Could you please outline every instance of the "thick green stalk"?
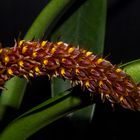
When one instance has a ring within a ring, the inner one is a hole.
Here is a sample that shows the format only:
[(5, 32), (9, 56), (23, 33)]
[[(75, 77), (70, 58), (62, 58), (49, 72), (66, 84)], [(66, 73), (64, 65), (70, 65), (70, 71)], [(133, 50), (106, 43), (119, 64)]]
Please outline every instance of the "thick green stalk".
[[(71, 93), (67, 93), (60, 96), (53, 98), (50, 99), (51, 101), (48, 100), (46, 103), (46, 104), (34, 111), (34, 109), (33, 108), (31, 112), (28, 112), (17, 119), (7, 127), (0, 137), (0, 140), (9, 140), (10, 137), (10, 140), (24, 140), (26, 139), (34, 133), (38, 131), (40, 129), (54, 121), (60, 118), (73, 111), (81, 106), (82, 106), (82, 99), (79, 97), (73, 96)], [(49, 103), (48, 105), (47, 103), (48, 101)]]
[(5, 88), (2, 93), (0, 100), (0, 121), (2, 120), (5, 114), (8, 107), (15, 108), (13, 109), (18, 109), (20, 106), (24, 93), (25, 90), (27, 85), (26, 83), (27, 83), (26, 79), (17, 77), (16, 75), (15, 77), (14, 77), (9, 81), (6, 82), (5, 87)]
[(48, 29), (50, 30), (49, 28), (50, 26), (52, 30), (52, 23), (53, 25), (56, 21), (56, 19), (60, 19), (59, 18), (62, 14), (64, 10), (65, 9), (71, 5), (75, 0), (51, 0), (48, 4), (42, 11), (38, 17), (36, 19), (29, 30), (28, 31), (24, 39), (26, 40), (33, 39), (39, 39), (43, 37), (45, 33)]

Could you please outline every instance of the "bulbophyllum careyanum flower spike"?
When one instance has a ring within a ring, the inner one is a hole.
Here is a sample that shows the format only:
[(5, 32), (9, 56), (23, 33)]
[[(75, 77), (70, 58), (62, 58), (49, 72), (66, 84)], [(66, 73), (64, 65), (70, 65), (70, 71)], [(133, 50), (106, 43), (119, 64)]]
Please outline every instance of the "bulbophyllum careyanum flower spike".
[(113, 104), (117, 103), (125, 108), (133, 110), (140, 110), (140, 85), (133, 82), (133, 81), (123, 70), (119, 68), (115, 65), (113, 65), (108, 61), (98, 56), (93, 54), (93, 53), (82, 48), (79, 48), (72, 45), (61, 42), (55, 42), (57, 43), (45, 41), (26, 41), (22, 40), (17, 42), (14, 47), (8, 48), (0, 48), (0, 86), (3, 87), (4, 83), (9, 79), (14, 76), (20, 76), (24, 77), (28, 79), (31, 77), (41, 76), (42, 75), (46, 75), (51, 78), (55, 77), (59, 77), (61, 78), (70, 80), (74, 84), (80, 84), (83, 89), (87, 89), (93, 94), (100, 94), (103, 101), (106, 99), (108, 100)]

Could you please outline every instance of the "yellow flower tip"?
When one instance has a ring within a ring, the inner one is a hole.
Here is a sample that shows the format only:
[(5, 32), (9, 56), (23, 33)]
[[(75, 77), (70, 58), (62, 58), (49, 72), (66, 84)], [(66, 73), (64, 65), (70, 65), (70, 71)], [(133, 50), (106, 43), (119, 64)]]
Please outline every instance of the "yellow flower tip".
[(8, 68), (7, 72), (9, 75), (13, 75), (13, 70), (10, 68)]
[(48, 64), (48, 60), (43, 60), (43, 64), (46, 65)]
[[(30, 70), (29, 72), (29, 76), (32, 77), (34, 77), (33, 72), (33, 70)], [(28, 80), (28, 77), (27, 78)]]
[(79, 69), (77, 69), (75, 70), (77, 75), (80, 73)]
[(41, 46), (44, 47), (46, 45), (47, 41), (42, 41)]
[(4, 62), (7, 63), (9, 62), (9, 56), (5, 56), (4, 58)]
[(55, 54), (53, 53), (57, 50), (56, 49), (54, 46), (51, 50), (51, 54)]
[(76, 48), (72, 47), (68, 49), (68, 53), (72, 53), (75, 49)]
[(40, 74), (40, 70), (38, 66), (37, 67), (36, 65), (35, 70), (38, 74), (39, 72)]
[(61, 41), (56, 44), (59, 45), (63, 44), (63, 42)]
[(29, 76), (31, 77), (35, 77), (34, 76), (32, 72), (29, 72)]
[(19, 43), (19, 48), (25, 41), (25, 40), (21, 40)]
[(33, 58), (36, 58), (37, 54), (37, 52), (33, 52), (32, 54)]
[(61, 73), (62, 76), (66, 75), (65, 74), (65, 70), (66, 69), (62, 68), (60, 73)]
[(25, 46), (22, 48), (22, 52), (23, 54), (27, 51), (28, 47), (29, 46)]
[(100, 57), (97, 61), (97, 64), (99, 64), (103, 62), (105, 60), (101, 58)]
[(2, 53), (3, 49), (1, 47), (0, 49), (0, 53)]
[(21, 59), (18, 63), (20, 67), (24, 67), (24, 63)]
[(99, 86), (100, 88), (103, 84), (103, 81), (99, 81)]
[(104, 95), (107, 97), (105, 98), (109, 98), (110, 97), (109, 94)]
[(87, 88), (91, 86), (90, 85), (89, 81), (86, 81), (85, 85)]
[(122, 95), (119, 100), (121, 101), (119, 102), (124, 101), (122, 100), (124, 99)]
[(89, 51), (87, 53), (86, 51), (86, 56), (89, 56), (93, 53)]
[(86, 50), (82, 50), (82, 53), (86, 53)]
[(120, 68), (117, 68), (116, 71), (118, 73), (122, 71)]
[(23, 75), (24, 79), (25, 78), (28, 82), (29, 80), (27, 75)]
[(66, 58), (62, 58), (62, 59), (63, 64), (66, 60)]

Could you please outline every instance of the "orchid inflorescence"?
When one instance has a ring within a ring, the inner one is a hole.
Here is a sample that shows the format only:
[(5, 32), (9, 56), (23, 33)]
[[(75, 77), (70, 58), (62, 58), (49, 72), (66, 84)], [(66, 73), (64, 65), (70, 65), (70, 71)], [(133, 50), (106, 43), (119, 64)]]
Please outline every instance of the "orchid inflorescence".
[(90, 91), (92, 95), (96, 94), (100, 94), (103, 101), (106, 99), (113, 104), (118, 103), (125, 108), (133, 110), (140, 110), (140, 85), (135, 83), (124, 71), (115, 65), (113, 65), (108, 61), (100, 57), (85, 49), (73, 46), (73, 45), (60, 42), (55, 42), (57, 43), (45, 41), (26, 41), (22, 40), (15, 43), (14, 47), (8, 48), (0, 48), (0, 86), (3, 87), (5, 82), (14, 76), (25, 77), (26, 79), (30, 79), (30, 77), (34, 77), (39, 76), (46, 75), (50, 78), (57, 77), (70, 80), (73, 85), (81, 85), (82, 88)]

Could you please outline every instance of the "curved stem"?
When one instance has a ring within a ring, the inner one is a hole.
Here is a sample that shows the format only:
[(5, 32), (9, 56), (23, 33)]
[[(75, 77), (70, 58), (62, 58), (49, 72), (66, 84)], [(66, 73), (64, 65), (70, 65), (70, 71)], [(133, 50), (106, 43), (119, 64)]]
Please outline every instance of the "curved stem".
[(40, 129), (54, 121), (79, 108), (83, 106), (83, 99), (77, 96), (72, 96), (74, 95), (68, 92), (60, 96), (58, 96), (49, 100), (48, 100), (41, 105), (40, 106), (37, 110), (33, 109), (15, 120), (14, 122), (9, 125), (1, 135), (0, 138), (2, 140), (9, 140), (10, 137), (10, 140), (19, 140), (26, 139), (30, 136), (36, 132)]
[(47, 5), (42, 11), (36, 19), (29, 30), (28, 31), (25, 37), (24, 38), (25, 40), (34, 39), (39, 39), (43, 37), (45, 32), (46, 32), (47, 28), (48, 30), (50, 26), (50, 24), (52, 29), (52, 25), (54, 21), (60, 17), (63, 13), (62, 11), (66, 9), (66, 7), (68, 7), (76, 0), (51, 0)]

